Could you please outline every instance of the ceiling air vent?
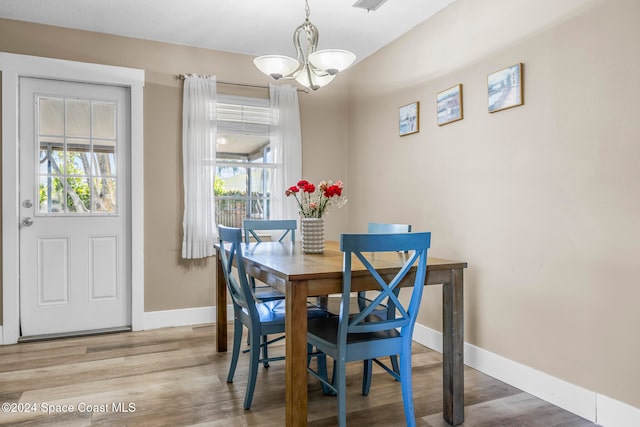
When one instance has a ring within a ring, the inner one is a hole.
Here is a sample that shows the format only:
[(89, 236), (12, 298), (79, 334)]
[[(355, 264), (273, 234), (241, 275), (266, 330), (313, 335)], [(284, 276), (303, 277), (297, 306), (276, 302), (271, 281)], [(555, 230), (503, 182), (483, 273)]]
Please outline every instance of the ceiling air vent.
[(388, 0), (359, 0), (353, 4), (353, 8), (354, 7), (365, 9), (368, 11), (374, 11), (387, 1)]

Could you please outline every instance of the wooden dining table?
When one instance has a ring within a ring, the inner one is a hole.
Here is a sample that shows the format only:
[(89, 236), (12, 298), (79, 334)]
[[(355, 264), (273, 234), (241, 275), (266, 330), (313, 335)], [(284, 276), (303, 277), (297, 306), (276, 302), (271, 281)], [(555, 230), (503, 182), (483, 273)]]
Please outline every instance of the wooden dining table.
[[(299, 242), (266, 242), (242, 244), (246, 273), (280, 291), (285, 295), (287, 313), (285, 322), (286, 334), (286, 425), (290, 427), (307, 426), (307, 301), (309, 296), (323, 296), (342, 292), (343, 253), (339, 249), (339, 242), (326, 241), (323, 254), (303, 254)], [(463, 311), (463, 269), (468, 266), (465, 262), (428, 257), (425, 285), (442, 285), (443, 310), (443, 417), (451, 425), (463, 424), (464, 418)], [(227, 352), (227, 290), (219, 254), (220, 246), (216, 244), (217, 258), (216, 288), (217, 296), (217, 352)], [(383, 277), (392, 276), (398, 271), (402, 261), (397, 254), (378, 254), (370, 260)], [(352, 291), (375, 289), (376, 283), (364, 275), (360, 276), (354, 272)], [(409, 277), (404, 283), (414, 280)]]

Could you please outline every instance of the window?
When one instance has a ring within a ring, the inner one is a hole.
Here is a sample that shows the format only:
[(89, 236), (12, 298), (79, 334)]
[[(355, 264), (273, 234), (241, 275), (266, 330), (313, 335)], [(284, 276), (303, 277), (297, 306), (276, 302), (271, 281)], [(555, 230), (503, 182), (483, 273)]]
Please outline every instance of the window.
[(39, 149), (39, 165), (37, 169), (37, 181), (39, 185), (39, 204), (38, 215), (117, 214), (116, 134), (116, 122), (117, 106), (115, 102), (45, 96), (37, 96), (37, 138)]
[(270, 113), (269, 100), (265, 99), (218, 95), (216, 111), (217, 115), (216, 174), (214, 185), (216, 224), (241, 228), (243, 219), (270, 219), (270, 195), (273, 172), (275, 168), (270, 147)]

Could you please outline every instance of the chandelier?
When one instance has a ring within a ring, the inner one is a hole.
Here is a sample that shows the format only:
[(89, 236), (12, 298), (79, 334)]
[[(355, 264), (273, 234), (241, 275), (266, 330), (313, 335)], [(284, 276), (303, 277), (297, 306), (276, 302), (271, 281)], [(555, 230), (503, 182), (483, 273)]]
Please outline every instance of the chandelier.
[(302, 85), (315, 91), (331, 82), (337, 73), (347, 68), (355, 61), (356, 57), (352, 52), (340, 49), (332, 49), (316, 50), (319, 36), (317, 27), (309, 21), (310, 10), (308, 0), (305, 0), (306, 20), (294, 30), (293, 41), (297, 54), (297, 58), (281, 55), (266, 55), (255, 58), (254, 63), (260, 71), (276, 80), (283, 79), (294, 79)]

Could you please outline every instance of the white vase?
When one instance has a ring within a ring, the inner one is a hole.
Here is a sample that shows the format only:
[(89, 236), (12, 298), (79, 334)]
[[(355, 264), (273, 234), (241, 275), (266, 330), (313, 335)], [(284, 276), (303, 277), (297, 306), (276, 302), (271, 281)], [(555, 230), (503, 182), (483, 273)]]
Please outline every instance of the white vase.
[(324, 220), (321, 218), (301, 218), (302, 249), (304, 253), (311, 254), (324, 253)]

